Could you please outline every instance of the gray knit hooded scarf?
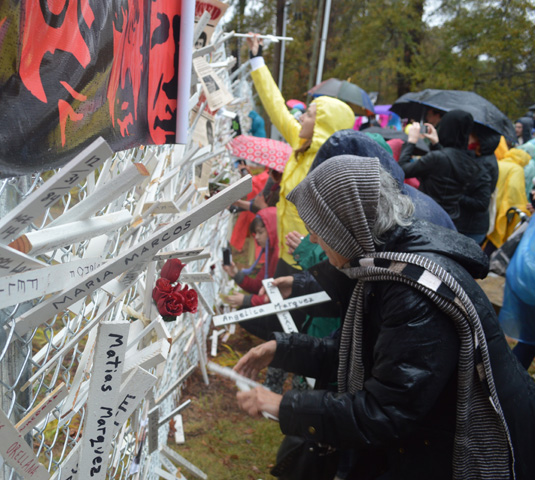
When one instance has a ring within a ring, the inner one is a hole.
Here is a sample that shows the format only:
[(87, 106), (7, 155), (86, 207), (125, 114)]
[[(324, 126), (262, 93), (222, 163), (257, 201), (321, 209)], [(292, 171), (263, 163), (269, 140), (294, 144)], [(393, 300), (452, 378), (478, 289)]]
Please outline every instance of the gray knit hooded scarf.
[(380, 189), (379, 159), (341, 155), (328, 160), (308, 175), (286, 198), (296, 205), (300, 216), (308, 227), (336, 252), (358, 263), (357, 267), (342, 268), (345, 274), (358, 280), (352, 295), (342, 329), (339, 354), (338, 387), (340, 393), (355, 393), (363, 388), (365, 378), (362, 350), (364, 283), (371, 281), (397, 281), (411, 286), (427, 296), (453, 320), (459, 334), (460, 346), (458, 369), (458, 388), (456, 412), (456, 426), (453, 457), (453, 479), (514, 479), (514, 456), (508, 429), (495, 388), (485, 336), (479, 317), (469, 297), (455, 279), (438, 264), (420, 255), (396, 252), (376, 252), (371, 232), (376, 220)]

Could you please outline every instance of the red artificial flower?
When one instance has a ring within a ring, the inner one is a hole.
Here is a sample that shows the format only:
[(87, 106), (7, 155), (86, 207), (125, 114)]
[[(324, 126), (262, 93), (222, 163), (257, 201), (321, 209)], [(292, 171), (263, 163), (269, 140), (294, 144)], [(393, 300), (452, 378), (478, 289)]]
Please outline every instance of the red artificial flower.
[(165, 278), (161, 278), (156, 281), (155, 287), (153, 288), (152, 295), (153, 300), (157, 303), (160, 298), (167, 296), (173, 292), (174, 288), (169, 280)]
[(181, 292), (184, 298), (184, 311), (191, 313), (196, 313), (198, 306), (198, 295), (195, 289), (189, 289), (186, 284)]
[(159, 314), (163, 317), (168, 316), (177, 316), (182, 314), (184, 310), (184, 297), (181, 293), (175, 292), (171, 292), (169, 295), (161, 297), (157, 302), (157, 306)]
[(182, 269), (186, 266), (182, 263), (180, 259), (176, 258), (172, 258), (167, 260), (161, 270), (161, 277), (166, 279), (173, 283), (178, 280)]

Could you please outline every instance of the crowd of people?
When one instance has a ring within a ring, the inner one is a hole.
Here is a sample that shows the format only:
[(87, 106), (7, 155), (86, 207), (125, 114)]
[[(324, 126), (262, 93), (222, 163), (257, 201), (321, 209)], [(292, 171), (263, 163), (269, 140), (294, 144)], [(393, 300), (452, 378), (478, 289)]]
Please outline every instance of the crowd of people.
[[(316, 97), (301, 115), (292, 115), (263, 60), (261, 43), (256, 36), (248, 38), (254, 85), (270, 120), (293, 150), (281, 174), (270, 173), (270, 184), (235, 206), (250, 213), (249, 231), (257, 245), (256, 261), (248, 268), (240, 269), (232, 261), (223, 268), (246, 293), (229, 295), (228, 304), (238, 309), (268, 303), (261, 280), (271, 277), (285, 299), (325, 290), (332, 301), (291, 312), (300, 333), (284, 334), (276, 316), (244, 321), (240, 325), (265, 341), (245, 354), (234, 367), (238, 373), (254, 380), (267, 367), (266, 387), (237, 393), (238, 406), (253, 417), (267, 413), (278, 418), (284, 436), (272, 474), (282, 479), (514, 479), (535, 479), (535, 383), (527, 371), (535, 355), (535, 326), (532, 287), (535, 276), (534, 222), (529, 223), (507, 270), (504, 306), (500, 319), (476, 280), (488, 276), (490, 259), (533, 212), (532, 197), (535, 174), (535, 143), (532, 118), (524, 117), (515, 122), (517, 142), (508, 142), (499, 133), (476, 131), (472, 115), (461, 108), (446, 112), (429, 110), (423, 133), (419, 122), (407, 126), (407, 141), (387, 141), (376, 133), (354, 130), (355, 116), (350, 106), (337, 99), (325, 96)], [(284, 371), (315, 379), (313, 388), (304, 382), (283, 393), (281, 384), (273, 380)], [(414, 146), (423, 138), (429, 145), (429, 153), (417, 157)]]

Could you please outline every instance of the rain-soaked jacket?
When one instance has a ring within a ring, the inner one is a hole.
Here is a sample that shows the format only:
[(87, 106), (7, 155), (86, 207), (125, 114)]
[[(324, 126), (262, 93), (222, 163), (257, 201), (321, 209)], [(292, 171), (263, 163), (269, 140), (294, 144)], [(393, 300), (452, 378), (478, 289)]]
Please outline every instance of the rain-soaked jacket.
[(258, 293), (262, 286), (262, 280), (265, 278), (272, 278), (275, 272), (276, 266), (279, 259), (279, 250), (276, 221), (277, 212), (275, 207), (268, 207), (258, 211), (257, 215), (262, 219), (268, 234), (268, 245), (267, 252), (264, 252), (265, 262), (260, 269), (255, 278), (245, 275), (242, 270), (234, 277), (234, 281), (243, 289), (251, 294), (245, 296), (243, 308), (260, 305), (266, 303), (267, 299), (263, 296), (259, 296)]
[(481, 167), (481, 173), (468, 186), (460, 200), (460, 216), (456, 223), (458, 231), (464, 234), (486, 234), (489, 230), (490, 223), (489, 216), (489, 206), (492, 194), (495, 190), (499, 174), (498, 163), (494, 152), (499, 144), (500, 140), (500, 134), (491, 134), (480, 138), (480, 156), (475, 158)]
[(325, 96), (321, 96), (313, 100), (316, 105), (316, 118), (311, 146), (303, 153), (295, 155), (295, 150), (299, 149), (306, 141), (298, 136), (302, 126), (288, 110), (283, 97), (267, 67), (263, 65), (251, 73), (257, 91), (272, 122), (294, 151), (286, 164), (280, 185), (280, 197), (277, 206), (277, 231), (279, 238), (279, 248), (281, 258), (290, 265), (294, 264), (294, 259), (288, 252), (284, 243), (286, 235), (292, 231), (298, 231), (303, 235), (307, 235), (307, 231), (294, 205), (286, 199), (286, 195), (296, 187), (307, 174), (317, 152), (321, 145), (335, 132), (342, 129), (352, 128), (355, 120), (355, 115), (349, 106), (339, 100)]
[[(355, 470), (349, 478), (370, 479), (380, 478), (422, 480), (452, 479), (452, 459), (457, 399), (457, 365), (459, 358), (459, 336), (453, 321), (448, 317), (426, 295), (398, 281), (366, 282), (363, 309), (363, 338), (364, 388), (353, 395), (335, 393), (328, 383), (336, 378), (339, 345), (336, 338), (314, 338), (304, 335), (275, 333), (277, 348), (272, 366), (283, 367), (289, 371), (317, 378), (324, 389), (302, 392), (292, 390), (285, 393), (280, 405), (279, 418), (282, 432), (341, 449), (354, 449)], [(515, 466), (517, 480), (535, 479), (535, 383), (512, 355), (488, 298), (473, 279), (485, 277), (488, 267), (487, 257), (472, 240), (455, 232), (421, 221), (406, 228), (395, 228), (380, 251), (415, 253), (429, 258), (443, 267), (454, 277), (470, 298), (480, 318), (487, 342), (496, 389), (510, 433), (516, 461)], [(356, 282), (326, 263), (314, 266), (318, 279), (333, 301), (330, 306), (337, 308), (343, 317)], [(327, 303), (313, 307), (319, 314), (326, 314)], [(292, 296), (299, 296), (304, 293), (293, 285)]]
[(529, 154), (522, 150), (516, 148), (512, 148), (507, 152), (503, 158), (498, 160), (499, 175), (497, 184), (496, 213), (495, 228), (487, 237), (495, 247), (499, 248), (512, 233), (519, 220), (518, 216), (513, 217), (512, 221), (508, 222), (506, 214), (509, 207), (515, 207), (523, 211), (524, 213), (529, 214), (526, 206), (528, 202), (525, 189), (524, 167), (528, 164), (531, 158)]

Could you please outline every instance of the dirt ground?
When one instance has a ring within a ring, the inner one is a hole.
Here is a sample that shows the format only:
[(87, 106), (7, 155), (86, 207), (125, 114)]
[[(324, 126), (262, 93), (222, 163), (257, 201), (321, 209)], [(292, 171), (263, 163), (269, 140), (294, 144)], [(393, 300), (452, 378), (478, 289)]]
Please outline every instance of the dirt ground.
[[(186, 443), (182, 445), (175, 444), (172, 429), (167, 443), (189, 461), (206, 473), (210, 479), (223, 480), (245, 479), (249, 480), (274, 479), (269, 473), (274, 463), (277, 449), (282, 440), (282, 436), (278, 423), (270, 420), (251, 418), (238, 409), (236, 398), (237, 387), (231, 380), (209, 372), (209, 385), (205, 384), (199, 367), (187, 381), (181, 401), (192, 400), (191, 404), (182, 413)], [(231, 335), (226, 343), (220, 343), (217, 357), (209, 359), (224, 366), (232, 367), (243, 354), (261, 341), (238, 326), (235, 334)], [(194, 478), (185, 470), (184, 477)]]

